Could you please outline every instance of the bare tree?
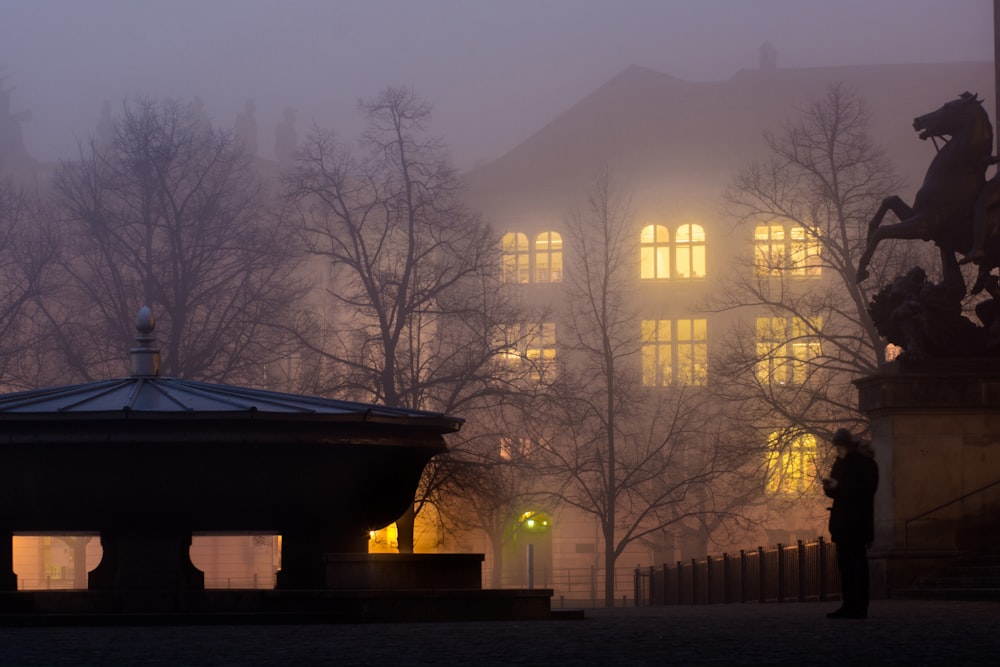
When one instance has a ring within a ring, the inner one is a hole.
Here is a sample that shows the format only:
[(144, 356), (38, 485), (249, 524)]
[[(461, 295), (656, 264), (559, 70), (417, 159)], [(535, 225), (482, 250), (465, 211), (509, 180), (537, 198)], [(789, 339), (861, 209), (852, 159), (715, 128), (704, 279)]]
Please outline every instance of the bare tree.
[[(387, 88), (374, 100), (360, 104), (369, 124), (355, 155), (330, 132), (315, 128), (306, 139), (287, 181), (287, 199), (301, 219), (304, 238), (311, 255), (330, 266), (324, 305), (313, 318), (312, 335), (302, 338), (302, 344), (321, 357), (330, 370), (323, 391), (360, 400), (467, 415), (473, 410), (488, 408), (494, 397), (506, 391), (505, 381), (497, 373), (496, 355), (503, 349), (503, 331), (518, 313), (510, 292), (501, 285), (500, 244), (492, 230), (464, 207), (459, 197), (461, 185), (438, 140), (426, 136), (431, 107), (407, 88)], [(398, 520), (400, 551), (412, 550), (412, 521), (422, 505), (448, 477), (447, 459), (438, 458), (427, 470), (413, 513)], [(455, 453), (463, 448), (461, 437), (450, 441)]]
[(268, 215), (264, 190), (250, 159), (230, 134), (211, 129), (195, 105), (141, 99), (125, 103), (114, 123), (114, 141), (107, 147), (94, 140), (80, 148), (80, 161), (62, 165), (54, 183), (69, 232), (63, 266), (69, 278), (69, 294), (58, 307), (69, 324), (63, 343), (72, 367), (81, 377), (104, 376), (121, 368), (127, 343), (135, 337), (132, 325), (138, 307), (150, 304), (157, 318), (157, 336), (164, 353), (163, 373), (176, 377), (264, 384), (266, 367), (286, 352), (287, 335), (279, 333), (290, 318), (300, 294), (296, 273), (295, 235)]
[(606, 170), (597, 178), (584, 207), (573, 212), (567, 221), (566, 328), (568, 359), (561, 365), (545, 412), (552, 417), (547, 435), (542, 437), (548, 465), (546, 471), (556, 481), (548, 487), (559, 502), (596, 517), (603, 537), (606, 605), (614, 604), (614, 569), (618, 558), (631, 543), (661, 534), (669, 525), (679, 528), (687, 521), (712, 522), (732, 510), (719, 499), (727, 494), (721, 480), (740, 469), (741, 458), (718, 433), (711, 433), (709, 404), (698, 376), (668, 387), (643, 387), (641, 367), (641, 315), (636, 306), (634, 257), (638, 254), (628, 195), (615, 185)]
[[(757, 431), (756, 440), (783, 451), (807, 434), (825, 442), (840, 425), (863, 431), (865, 422), (857, 411), (851, 379), (874, 372), (886, 359), (886, 345), (878, 334), (867, 311), (869, 295), (855, 280), (857, 261), (864, 248), (868, 221), (884, 196), (899, 189), (899, 179), (869, 133), (869, 114), (863, 101), (844, 86), (834, 85), (779, 131), (763, 134), (770, 158), (743, 167), (725, 194), (740, 238), (753, 239), (755, 254), (734, 261), (729, 283), (716, 293), (710, 309), (740, 315), (715, 368), (723, 381), (718, 384), (724, 398), (740, 408), (734, 412), (746, 428)], [(913, 260), (898, 249), (882, 254), (883, 263), (872, 268), (877, 277), (893, 276)]]
[(536, 490), (537, 473), (535, 455), (527, 435), (529, 429), (517, 426), (525, 410), (523, 405), (494, 406), (489, 410), (477, 410), (473, 421), (467, 422), (463, 429), (463, 443), (457, 452), (452, 453), (449, 462), (450, 479), (447, 485), (439, 485), (433, 500), (447, 526), (459, 532), (480, 531), (490, 542), (492, 587), (499, 588), (504, 585), (504, 573), (508, 566), (507, 556), (517, 542), (522, 524), (520, 520), (526, 509), (534, 506), (540, 495)]
[(47, 384), (52, 364), (51, 349), (53, 330), (44, 316), (40, 305), (58, 289), (57, 272), (53, 271), (59, 246), (58, 235), (49, 221), (49, 212), (37, 194), (22, 186), (17, 186), (4, 178), (0, 183), (0, 342), (0, 382), (7, 390), (35, 388)]

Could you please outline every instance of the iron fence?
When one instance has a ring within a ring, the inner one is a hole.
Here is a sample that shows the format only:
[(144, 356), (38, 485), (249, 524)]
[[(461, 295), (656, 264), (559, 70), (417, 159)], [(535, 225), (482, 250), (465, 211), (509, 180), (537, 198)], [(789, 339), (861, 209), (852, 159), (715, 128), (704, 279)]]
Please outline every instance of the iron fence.
[(692, 560), (688, 562), (679, 561), (675, 564), (634, 569), (634, 597), (636, 606), (652, 606), (752, 602), (778, 602), (834, 599), (839, 597), (839, 582), (834, 545), (820, 538), (815, 542), (805, 543), (800, 540), (794, 545), (778, 545), (769, 548), (759, 547), (755, 550), (742, 550), (738, 553)]

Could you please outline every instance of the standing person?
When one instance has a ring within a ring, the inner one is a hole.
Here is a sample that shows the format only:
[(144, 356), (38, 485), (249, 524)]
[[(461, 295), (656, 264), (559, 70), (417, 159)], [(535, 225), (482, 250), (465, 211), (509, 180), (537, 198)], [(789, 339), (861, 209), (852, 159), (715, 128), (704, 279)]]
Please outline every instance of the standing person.
[(821, 479), (825, 494), (833, 499), (829, 522), (829, 530), (836, 547), (837, 562), (841, 580), (842, 607), (826, 615), (834, 619), (847, 618), (862, 619), (867, 617), (870, 581), (867, 557), (867, 550), (874, 538), (874, 497), (878, 484), (878, 470), (871, 447), (863, 446), (846, 428), (840, 428), (833, 436), (832, 443), (838, 455), (829, 476)]

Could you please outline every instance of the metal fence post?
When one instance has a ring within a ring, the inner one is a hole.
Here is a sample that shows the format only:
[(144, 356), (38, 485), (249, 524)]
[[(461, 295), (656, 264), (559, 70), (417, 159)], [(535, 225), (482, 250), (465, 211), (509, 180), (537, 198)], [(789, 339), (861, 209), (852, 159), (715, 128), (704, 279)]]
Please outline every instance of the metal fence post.
[(780, 541), (777, 545), (777, 600), (779, 603), (783, 602), (784, 594), (784, 576), (785, 572), (784, 553), (784, 545)]
[(682, 562), (678, 560), (677, 563), (677, 600), (678, 604), (682, 604), (683, 600), (683, 581), (682, 566)]
[(817, 560), (818, 564), (818, 597), (819, 601), (826, 601), (827, 592), (826, 589), (826, 574), (827, 564), (825, 540), (821, 535), (818, 539), (818, 556)]
[(692, 557), (691, 562), (692, 573), (691, 571), (691, 595), (692, 605), (697, 604), (697, 583), (698, 575), (697, 560)]
[(798, 581), (798, 601), (802, 603), (805, 599), (805, 590), (806, 586), (805, 565), (806, 561), (805, 548), (802, 540), (800, 538), (797, 542)]
[(766, 582), (765, 551), (763, 546), (758, 546), (758, 594), (759, 602), (762, 603), (766, 601)]
[(729, 592), (730, 580), (729, 574), (730, 560), (728, 553), (724, 551), (722, 558), (722, 589), (723, 593), (721, 603), (728, 603), (730, 598)]
[(706, 604), (711, 604), (713, 595), (713, 575), (712, 570), (713, 560), (711, 556), (706, 556), (706, 591), (705, 600)]
[(745, 549), (740, 549), (740, 592), (739, 601), (742, 603), (746, 602), (746, 586), (747, 564), (747, 557)]

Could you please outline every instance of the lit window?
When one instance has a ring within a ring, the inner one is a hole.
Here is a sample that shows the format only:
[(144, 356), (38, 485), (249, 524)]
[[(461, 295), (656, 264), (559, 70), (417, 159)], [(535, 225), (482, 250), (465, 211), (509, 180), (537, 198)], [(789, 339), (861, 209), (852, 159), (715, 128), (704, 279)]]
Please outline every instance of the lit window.
[(522, 233), (507, 233), (502, 238), (503, 260), (503, 283), (528, 283), (530, 278), (528, 237)]
[(762, 225), (755, 228), (754, 236), (755, 270), (758, 275), (779, 275), (785, 266), (785, 231), (782, 225)]
[(525, 356), (532, 365), (531, 375), (534, 379), (551, 378), (555, 371), (556, 349), (555, 323), (546, 322), (533, 329), (528, 335)]
[(817, 276), (821, 274), (820, 240), (802, 227), (792, 227), (790, 231), (791, 242), (790, 247), (790, 261), (792, 269), (792, 275), (803, 276)]
[(640, 257), (641, 279), (664, 279), (670, 277), (670, 261), (669, 232), (667, 228), (661, 225), (648, 225), (641, 230), (640, 247)]
[(542, 283), (547, 282), (560, 282), (562, 278), (563, 258), (562, 250), (563, 244), (561, 235), (555, 232), (543, 232), (536, 237), (535, 244), (535, 268), (536, 282)]
[(517, 325), (503, 326), (499, 332), (495, 347), (498, 359), (503, 366), (508, 368), (512, 368), (520, 364), (523, 358), (518, 349), (521, 336), (521, 328)]
[(673, 383), (697, 385), (707, 385), (708, 374), (707, 323), (705, 319), (685, 319), (676, 321), (666, 320), (642, 320), (642, 341), (641, 356), (643, 385), (662, 387)]
[(684, 319), (676, 321), (677, 331), (677, 368), (676, 381), (682, 384), (695, 385), (707, 385), (707, 323), (705, 319)]
[(791, 322), (791, 337), (789, 342), (791, 355), (789, 367), (791, 372), (790, 380), (792, 384), (801, 385), (806, 383), (812, 375), (813, 369), (813, 361), (821, 355), (821, 343), (815, 332), (819, 331), (821, 322), (818, 317), (809, 322), (795, 317)]
[(675, 239), (675, 278), (703, 278), (706, 274), (706, 257), (705, 234), (704, 230), (700, 225), (692, 224), (686, 224), (678, 227)]
[(807, 490), (815, 476), (817, 455), (817, 442), (812, 434), (799, 434), (791, 437), (776, 431), (771, 436), (768, 444), (766, 490), (772, 494), (798, 494)]
[(501, 437), (500, 442), (500, 458), (506, 461), (519, 460), (529, 455), (532, 449), (532, 442), (530, 438), (520, 437)]
[(644, 386), (667, 386), (672, 378), (671, 367), (671, 328), (669, 320), (643, 320), (641, 325), (642, 329), (642, 346), (641, 350), (642, 364), (642, 378)]
[(771, 385), (802, 385), (809, 380), (814, 369), (811, 362), (821, 355), (821, 346), (817, 333), (822, 322), (818, 318), (808, 322), (798, 318), (783, 318), (765, 317), (756, 319), (757, 375), (759, 382)]

